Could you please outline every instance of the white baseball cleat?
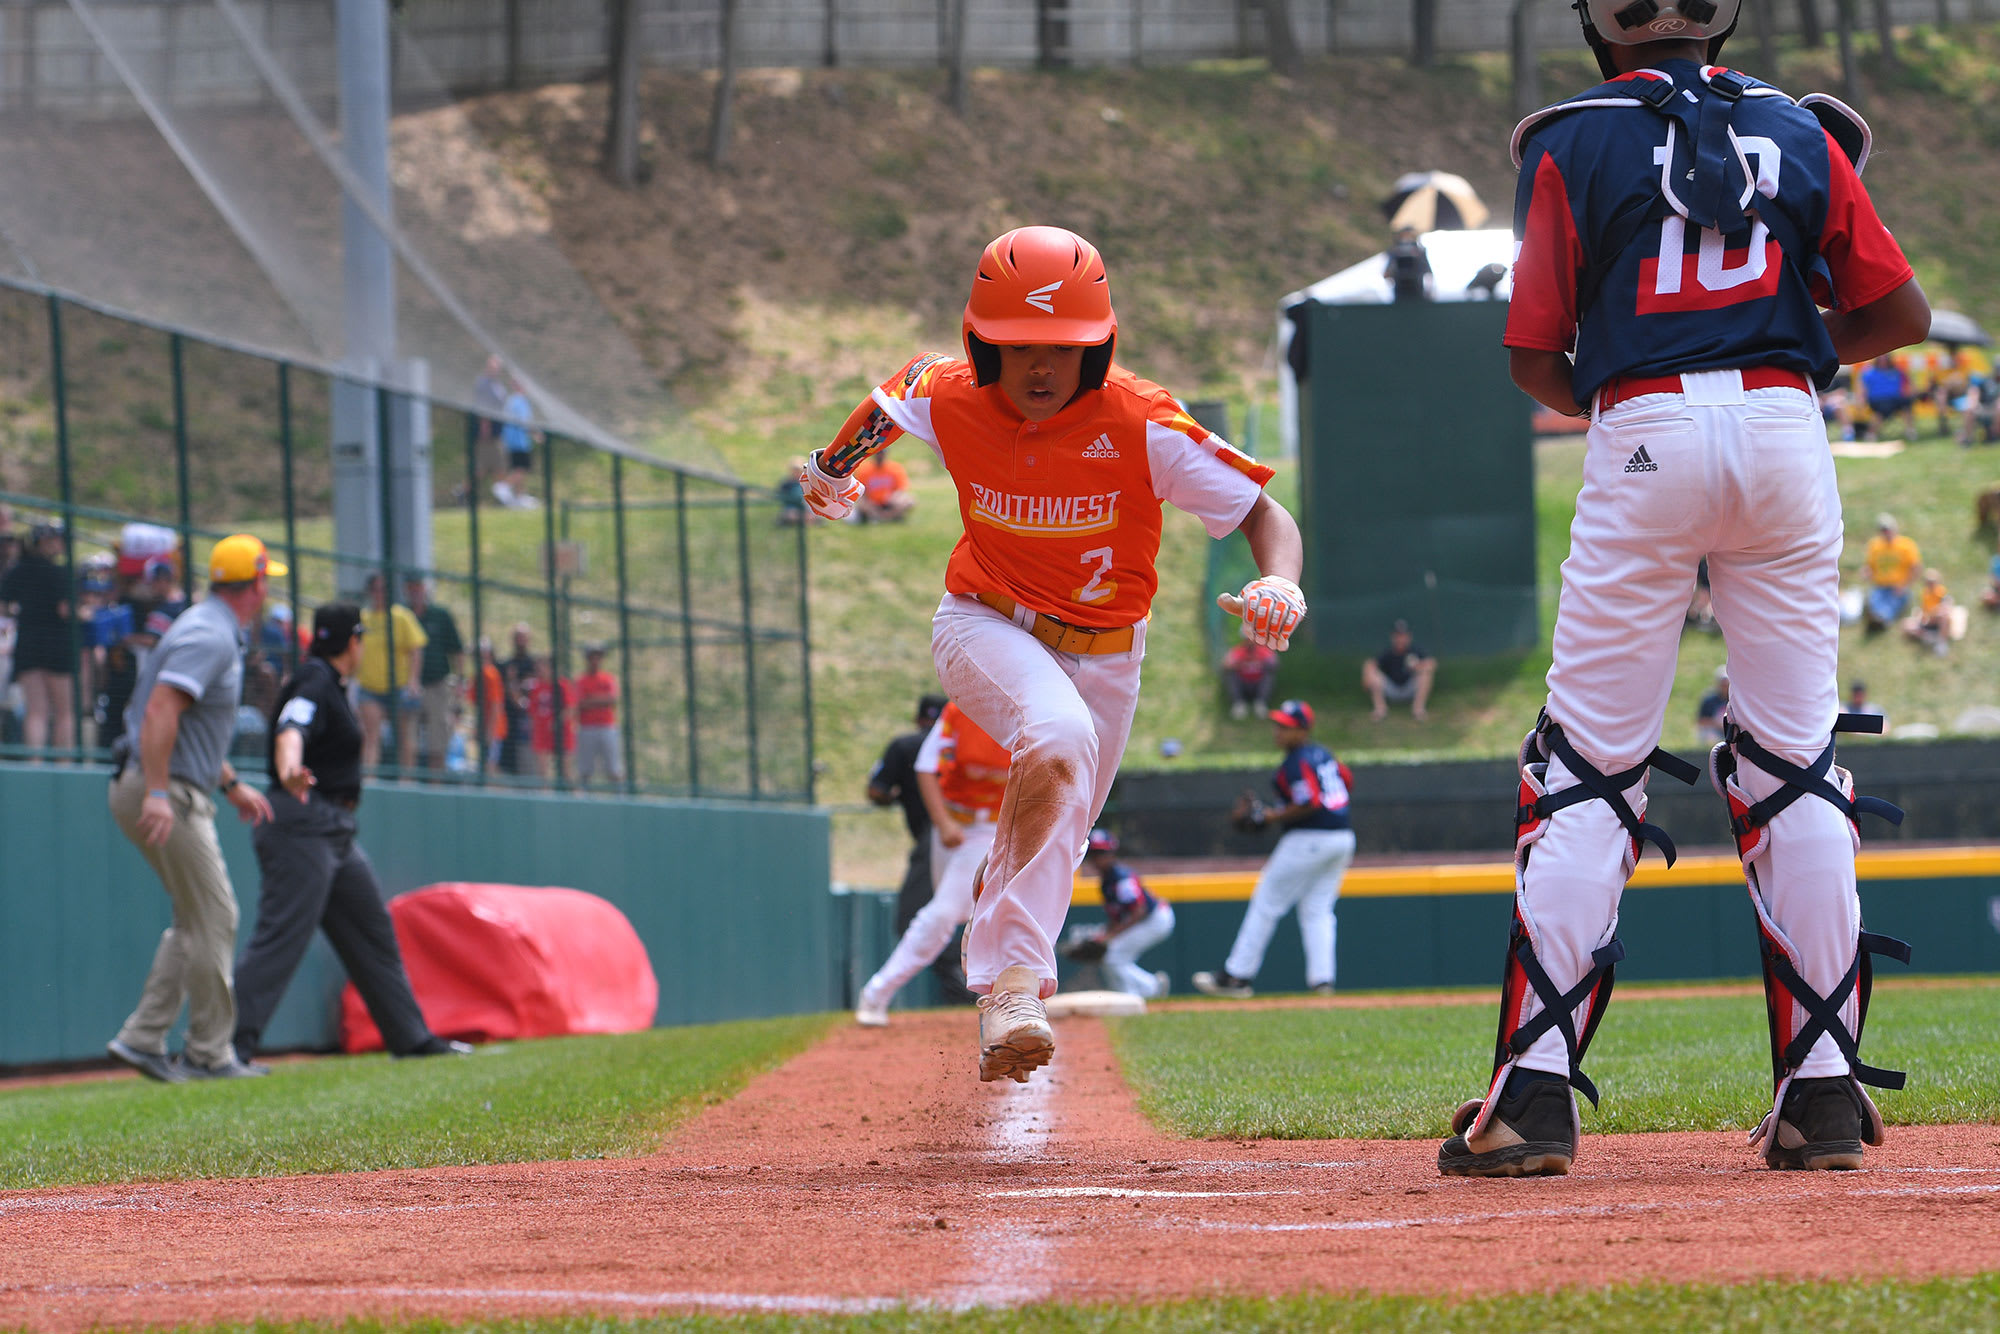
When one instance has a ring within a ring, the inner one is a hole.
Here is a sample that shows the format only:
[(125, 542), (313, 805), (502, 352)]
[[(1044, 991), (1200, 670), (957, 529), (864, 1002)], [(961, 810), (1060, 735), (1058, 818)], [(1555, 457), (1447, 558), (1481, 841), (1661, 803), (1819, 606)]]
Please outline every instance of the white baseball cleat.
[(1040, 995), (1041, 979), (1025, 966), (1015, 965), (1001, 971), (989, 994), (978, 999), (980, 1018), (980, 1080), (985, 1083), (1006, 1077), (1025, 1083), (1031, 1070), (1047, 1064), (1053, 1056), (1053, 1033)]
[(879, 996), (872, 985), (864, 987), (858, 999), (854, 1017), (858, 1025), (870, 1027), (886, 1027), (889, 1023), (888, 1008), (889, 998)]

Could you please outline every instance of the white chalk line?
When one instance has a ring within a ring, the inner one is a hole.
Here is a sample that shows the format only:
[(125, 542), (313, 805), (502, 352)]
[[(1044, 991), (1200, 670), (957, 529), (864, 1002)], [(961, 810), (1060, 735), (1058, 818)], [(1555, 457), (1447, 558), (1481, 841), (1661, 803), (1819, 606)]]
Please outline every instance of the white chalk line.
[(1056, 1186), (984, 1192), (985, 1198), (999, 1199), (1006, 1198), (1055, 1199), (1082, 1198), (1139, 1198), (1192, 1199), (1294, 1195), (1305, 1193), (1297, 1189), (1274, 1190), (1180, 1190), (1081, 1185), (1077, 1186)]
[(220, 1285), (154, 1283), (126, 1285), (47, 1285), (36, 1287), (0, 1288), (0, 1296), (44, 1296), (77, 1299), (118, 1298), (176, 1294), (234, 1297), (316, 1296), (494, 1302), (541, 1302), (582, 1306), (601, 1305), (791, 1313), (867, 1314), (909, 1306), (903, 1299), (884, 1297), (847, 1298), (819, 1295), (748, 1294), (688, 1291), (638, 1292), (588, 1290), (457, 1287), (427, 1287), (404, 1285), (296, 1285), (274, 1284)]

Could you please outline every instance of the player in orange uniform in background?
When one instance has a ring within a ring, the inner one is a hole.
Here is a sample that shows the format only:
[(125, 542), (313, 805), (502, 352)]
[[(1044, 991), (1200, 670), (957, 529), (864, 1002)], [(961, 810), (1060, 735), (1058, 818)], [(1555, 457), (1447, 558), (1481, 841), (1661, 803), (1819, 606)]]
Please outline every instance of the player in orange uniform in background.
[(930, 859), (934, 891), (932, 899), (911, 921), (894, 952), (863, 988), (856, 1007), (856, 1021), (868, 1027), (888, 1024), (888, 1008), (898, 991), (945, 950), (958, 926), (972, 915), (974, 904), (973, 878), (992, 848), (1010, 766), (1010, 754), (954, 704), (948, 703), (923, 743), (914, 765), (916, 782), (932, 821)]
[(1163, 502), (1200, 517), (1212, 537), (1243, 531), (1262, 575), (1220, 604), (1244, 620), (1245, 634), (1282, 651), (1306, 610), (1297, 582), (1303, 554), (1297, 525), (1261, 488), (1273, 474), (1190, 419), (1165, 390), (1112, 364), (1117, 329), (1103, 259), (1086, 240), (1057, 227), (1010, 231), (984, 248), (963, 317), (964, 362), (931, 354), (913, 359), (853, 412), (832, 444), (810, 456), (800, 477), (808, 505), (827, 519), (843, 519), (860, 497), (852, 469), (905, 433), (929, 443), (956, 484), (964, 530), (950, 557), (932, 636), (938, 677), (959, 708), (1013, 755), (988, 863), (975, 876), (976, 903), (965, 945), (968, 987), (980, 996), (980, 1078), (1022, 1080), (1054, 1054), (1044, 1001), (1055, 989), (1055, 950), (1072, 893), (1072, 878), (1119, 763), (1136, 707), (1147, 620), (1154, 591)]

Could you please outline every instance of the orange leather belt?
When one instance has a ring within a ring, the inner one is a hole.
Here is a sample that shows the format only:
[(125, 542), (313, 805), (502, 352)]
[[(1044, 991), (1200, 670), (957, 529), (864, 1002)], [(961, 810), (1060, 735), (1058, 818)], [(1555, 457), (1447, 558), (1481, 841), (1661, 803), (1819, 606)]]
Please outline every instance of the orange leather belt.
[[(1129, 652), (1133, 648), (1135, 637), (1133, 626), (1099, 629), (1074, 626), (1045, 613), (1036, 613), (1028, 629), (1037, 640), (1057, 652), (1084, 655), (1097, 655)], [(1011, 620), (1019, 609), (1017, 601), (998, 594), (981, 592), (974, 595), (977, 600)]]
[[(1683, 392), (1682, 377), (1678, 374), (1652, 377), (1619, 377), (1608, 382), (1598, 390), (1598, 412), (1606, 411), (1620, 403), (1643, 395)], [(1772, 367), (1751, 367), (1741, 371), (1744, 390), (1784, 387), (1811, 392), (1811, 383), (1805, 375), (1797, 371)]]

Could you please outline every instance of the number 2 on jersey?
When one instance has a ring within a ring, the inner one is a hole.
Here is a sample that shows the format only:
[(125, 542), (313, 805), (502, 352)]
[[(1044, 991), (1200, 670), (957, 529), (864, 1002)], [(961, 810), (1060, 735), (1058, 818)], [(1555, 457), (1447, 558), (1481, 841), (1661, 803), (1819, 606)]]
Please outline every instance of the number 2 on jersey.
[(1095, 564), (1095, 568), (1087, 582), (1072, 593), (1073, 600), (1079, 603), (1089, 603), (1111, 597), (1116, 593), (1116, 581), (1106, 581), (1105, 577), (1112, 567), (1114, 560), (1113, 548), (1106, 546), (1085, 551), (1078, 560), (1085, 565)]

